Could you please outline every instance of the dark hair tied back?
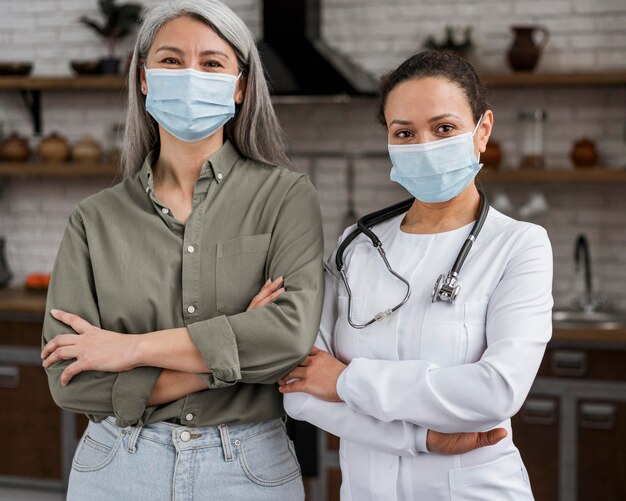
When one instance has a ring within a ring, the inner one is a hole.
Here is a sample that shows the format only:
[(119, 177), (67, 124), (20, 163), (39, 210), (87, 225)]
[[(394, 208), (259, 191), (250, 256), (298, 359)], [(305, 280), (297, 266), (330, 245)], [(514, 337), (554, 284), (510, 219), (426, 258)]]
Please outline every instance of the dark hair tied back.
[(472, 66), (464, 59), (454, 53), (440, 50), (428, 50), (414, 55), (405, 61), (396, 69), (382, 77), (379, 91), (380, 99), (377, 119), (386, 128), (386, 123), (384, 111), (389, 93), (398, 85), (408, 80), (416, 78), (437, 77), (444, 78), (458, 85), (465, 93), (472, 110), (474, 121), (477, 122), (480, 117), (488, 108), (486, 88), (479, 78)]

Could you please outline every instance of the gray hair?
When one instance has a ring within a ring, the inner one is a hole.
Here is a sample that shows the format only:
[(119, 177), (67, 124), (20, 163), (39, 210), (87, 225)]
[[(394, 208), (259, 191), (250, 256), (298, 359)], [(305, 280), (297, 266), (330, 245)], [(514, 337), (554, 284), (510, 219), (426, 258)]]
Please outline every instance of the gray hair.
[(129, 91), (127, 115), (121, 159), (125, 177), (133, 174), (139, 170), (147, 154), (159, 145), (158, 123), (146, 111), (145, 98), (141, 91), (140, 66), (146, 58), (157, 33), (164, 24), (179, 17), (187, 16), (205, 23), (232, 47), (237, 57), (239, 69), (246, 80), (246, 88), (243, 102), (237, 106), (235, 117), (226, 124), (224, 129), (225, 135), (244, 156), (263, 164), (289, 166), (290, 162), (285, 152), (285, 139), (271, 103), (268, 86), (253, 35), (240, 18), (229, 8), (218, 0), (171, 0), (162, 2), (142, 12), (142, 25), (138, 33), (129, 73), (128, 87)]

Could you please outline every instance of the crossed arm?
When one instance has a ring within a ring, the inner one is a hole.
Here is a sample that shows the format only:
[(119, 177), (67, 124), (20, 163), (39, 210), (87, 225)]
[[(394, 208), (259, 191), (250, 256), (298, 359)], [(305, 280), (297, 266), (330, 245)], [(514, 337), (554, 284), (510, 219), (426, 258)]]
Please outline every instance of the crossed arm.
[[(78, 316), (61, 310), (51, 310), (52, 316), (72, 328), (77, 333), (58, 335), (45, 345), (41, 354), (45, 368), (61, 360), (76, 359), (65, 368), (61, 376), (61, 385), (67, 385), (73, 377), (84, 371), (95, 370), (110, 372), (121, 372), (140, 366), (151, 366), (163, 368), (155, 383), (147, 403), (149, 405), (161, 405), (181, 398), (189, 394), (207, 389), (207, 383), (197, 374), (210, 372), (199, 351), (190, 338), (186, 328), (171, 329), (140, 335), (119, 334), (96, 327)], [(482, 433), (441, 433), (431, 430), (427, 431), (427, 447), (429, 451), (444, 454), (459, 454), (481, 447), (495, 444), (506, 436), (506, 431), (501, 428)], [(336, 380), (346, 366), (327, 352), (314, 347), (309, 357), (304, 361), (303, 365), (315, 365), (315, 372), (321, 379), (319, 389), (332, 400), (338, 399), (334, 390)], [(264, 307), (284, 292), (281, 276), (274, 281), (268, 280), (251, 302), (247, 311)], [(289, 375), (294, 377), (301, 376), (301, 368), (297, 368)], [(281, 379), (281, 392), (286, 386), (286, 379)], [(298, 386), (291, 386), (290, 391), (303, 390)]]
[[(76, 334), (63, 334), (56, 336), (44, 346), (41, 355), (45, 369), (62, 360), (76, 359), (65, 368), (61, 376), (61, 385), (65, 386), (79, 373), (92, 370), (110, 372), (121, 372), (142, 366), (159, 367), (163, 369), (157, 379), (147, 403), (151, 405), (158, 405), (174, 401), (191, 393), (207, 389), (207, 383), (197, 374), (210, 373), (212, 369), (207, 366), (200, 352), (191, 339), (187, 328), (177, 328), (158, 331), (145, 334), (122, 334), (102, 329), (73, 314), (60, 310), (53, 309), (50, 313), (55, 318), (73, 329)], [(284, 287), (279, 287), (284, 279), (280, 277), (274, 281), (268, 280), (249, 305), (248, 311), (260, 308), (270, 303), (284, 292)]]

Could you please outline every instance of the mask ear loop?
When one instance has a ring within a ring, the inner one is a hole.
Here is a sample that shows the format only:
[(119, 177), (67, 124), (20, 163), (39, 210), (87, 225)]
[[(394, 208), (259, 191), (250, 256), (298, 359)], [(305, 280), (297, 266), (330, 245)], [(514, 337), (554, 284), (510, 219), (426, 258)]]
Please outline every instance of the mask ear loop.
[[(472, 136), (473, 138), (475, 134), (480, 125), (481, 125), (483, 116), (484, 116), (484, 112), (483, 114), (481, 114), (473, 132), (472, 131)], [(484, 164), (480, 163), (480, 158), (481, 152), (479, 150), (477, 161), (479, 164), (481, 169), (484, 166), (482, 165)]]
[(481, 124), (484, 113), (480, 115), (479, 120), (478, 120), (476, 125), (472, 133), (472, 136), (474, 136), (477, 130)]

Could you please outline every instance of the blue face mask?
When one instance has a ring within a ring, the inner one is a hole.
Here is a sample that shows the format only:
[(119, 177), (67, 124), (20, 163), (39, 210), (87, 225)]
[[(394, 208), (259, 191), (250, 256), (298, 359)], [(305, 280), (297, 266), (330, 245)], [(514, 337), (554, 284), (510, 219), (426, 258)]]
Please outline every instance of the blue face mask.
[(239, 78), (229, 74), (201, 72), (191, 68), (170, 70), (172, 69), (146, 69), (148, 92), (146, 100), (146, 109), (163, 128), (182, 141), (193, 142), (207, 138), (231, 119), (235, 113), (234, 95), (236, 82)]
[(390, 178), (401, 185), (418, 200), (429, 203), (446, 202), (460, 194), (472, 181), (482, 166), (475, 157), (473, 137), (482, 119), (482, 114), (473, 132), (469, 132), (448, 138), (420, 144), (397, 145), (389, 144), (388, 148), (392, 166)]

